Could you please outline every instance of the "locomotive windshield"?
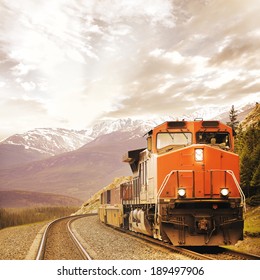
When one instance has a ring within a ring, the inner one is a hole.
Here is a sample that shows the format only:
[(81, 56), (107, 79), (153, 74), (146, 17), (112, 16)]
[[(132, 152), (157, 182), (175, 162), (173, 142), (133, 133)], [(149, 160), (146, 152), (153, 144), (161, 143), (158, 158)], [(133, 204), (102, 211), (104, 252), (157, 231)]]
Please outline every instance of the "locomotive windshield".
[(167, 146), (174, 145), (190, 145), (192, 142), (192, 133), (182, 132), (173, 132), (175, 133), (168, 132), (164, 132), (162, 133), (158, 133), (157, 136), (157, 149), (159, 149), (163, 148)]
[(201, 144), (205, 144), (218, 145), (222, 148), (230, 149), (230, 140), (229, 133), (223, 132), (197, 132), (196, 135), (196, 143)]

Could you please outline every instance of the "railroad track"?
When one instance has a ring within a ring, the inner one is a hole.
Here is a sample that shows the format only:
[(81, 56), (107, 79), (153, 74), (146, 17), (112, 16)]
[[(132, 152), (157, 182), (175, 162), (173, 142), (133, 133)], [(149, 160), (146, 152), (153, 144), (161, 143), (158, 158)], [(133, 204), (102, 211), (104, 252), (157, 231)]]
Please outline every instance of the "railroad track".
[(124, 233), (148, 242), (152, 244), (155, 244), (172, 252), (181, 254), (194, 260), (259, 260), (260, 256), (255, 255), (236, 251), (223, 247), (215, 246), (205, 246), (185, 247), (173, 246), (172, 244), (164, 243), (163, 242), (141, 234), (117, 228), (111, 227)]
[(158, 246), (168, 250), (171, 252), (180, 254), (192, 259), (193, 260), (215, 260), (211, 256), (202, 254), (198, 252), (192, 251), (185, 248), (173, 246), (172, 244), (164, 243), (162, 241), (154, 239), (150, 237), (139, 234), (137, 234), (133, 232), (127, 232), (127, 234), (129, 234), (137, 238), (140, 238), (141, 240), (145, 240), (150, 243), (158, 245)]
[(181, 247), (177, 247), (167, 243), (164, 243), (161, 241), (148, 236), (119, 228), (109, 226), (110, 225), (105, 225), (103, 226), (108, 226), (114, 229), (128, 235), (146, 242), (150, 244), (156, 245), (160, 247), (169, 251), (170, 252), (179, 254), (189, 258), (193, 260), (213, 260), (215, 259), (210, 256), (209, 256), (193, 251)]
[(164, 248), (166, 248), (173, 252), (179, 253), (188, 257), (195, 260), (259, 260), (260, 256), (255, 255), (247, 253), (235, 251), (224, 247), (214, 246), (207, 246), (185, 247), (177, 247), (149, 237), (134, 233), (130, 232), (129, 234), (136, 237), (158, 245)]
[[(90, 255), (86, 251), (75, 236), (71, 229), (71, 223), (77, 219), (88, 216), (89, 215), (80, 215), (78, 216), (71, 216), (58, 219), (48, 224), (43, 235), (36, 259), (39, 260), (47, 259), (52, 260), (60, 260), (64, 259), (73, 260), (91, 259)], [(149, 245), (153, 244), (169, 252), (179, 254), (194, 260), (260, 260), (259, 256), (238, 252), (222, 247), (177, 247), (152, 238), (144, 235), (109, 226), (115, 230), (128, 235), (135, 239), (139, 239), (143, 242), (147, 242)], [(105, 228), (108, 226), (103, 224)]]
[(222, 260), (260, 260), (260, 256), (242, 252), (232, 250), (228, 248), (219, 246), (211, 246), (207, 247), (187, 247), (187, 249), (213, 258), (213, 259)]
[(70, 216), (57, 219), (53, 221), (48, 224), (45, 230), (39, 247), (38, 252), (36, 259), (37, 260), (80, 260), (84, 259), (91, 260), (90, 256), (83, 247), (80, 243), (71, 229), (71, 223), (77, 219), (87, 216), (85, 215), (79, 215), (77, 216)]

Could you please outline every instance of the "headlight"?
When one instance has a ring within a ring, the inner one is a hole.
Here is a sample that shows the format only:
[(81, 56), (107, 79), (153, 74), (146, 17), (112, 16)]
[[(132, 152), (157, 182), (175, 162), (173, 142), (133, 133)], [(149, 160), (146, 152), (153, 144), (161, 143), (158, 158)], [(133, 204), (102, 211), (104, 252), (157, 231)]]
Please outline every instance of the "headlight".
[(203, 149), (195, 149), (195, 160), (198, 161), (203, 161)]
[(226, 197), (227, 195), (228, 197), (229, 192), (230, 191), (226, 188), (222, 188), (220, 192), (222, 196)]
[(186, 194), (186, 190), (182, 188), (178, 189), (178, 194), (180, 197), (184, 197)]

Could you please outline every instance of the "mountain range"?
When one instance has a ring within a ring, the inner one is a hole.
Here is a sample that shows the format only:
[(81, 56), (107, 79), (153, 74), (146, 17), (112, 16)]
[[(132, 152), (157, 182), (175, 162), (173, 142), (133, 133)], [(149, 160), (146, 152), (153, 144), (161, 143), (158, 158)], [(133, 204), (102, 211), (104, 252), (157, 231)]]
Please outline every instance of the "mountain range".
[[(114, 177), (125, 176), (131, 175), (130, 169), (128, 164), (122, 163), (122, 157), (128, 150), (145, 147), (146, 143), (145, 133), (155, 126), (167, 120), (176, 120), (176, 118), (164, 116), (158, 119), (142, 120), (124, 119), (99, 121), (91, 128), (78, 131), (74, 130), (46, 128), (36, 129), (23, 134), (16, 134), (0, 142), (0, 190), (19, 190), (39, 192), (59, 194), (75, 197), (85, 200), (94, 193), (112, 181)], [(226, 111), (222, 110), (214, 111), (214, 114), (219, 113), (219, 116), (215, 115), (213, 119), (218, 119), (224, 122), (228, 120), (228, 114), (230, 107)], [(242, 120), (252, 109), (253, 105), (248, 105), (238, 109), (239, 120)], [(198, 116), (198, 111), (193, 114), (179, 118), (192, 119)], [(206, 119), (209, 111), (200, 114)]]
[(149, 130), (156, 125), (156, 121), (151, 121), (133, 120), (128, 118), (125, 119), (98, 121), (93, 127), (85, 130), (71, 130), (60, 128), (38, 128), (22, 134), (16, 134), (5, 139), (0, 142), (0, 169), (4, 168), (8, 168), (12, 166), (48, 158), (48, 157), (57, 155), (68, 152), (73, 151), (94, 140), (101, 136), (109, 134), (117, 131), (124, 132), (133, 132), (137, 127), (140, 131), (133, 136), (140, 137)]
[(128, 165), (122, 163), (122, 155), (129, 149), (135, 149), (140, 147), (145, 147), (145, 138), (135, 136), (141, 132), (137, 129), (138, 131), (125, 132), (117, 131), (97, 137), (96, 139), (78, 149), (77, 150), (53, 156), (46, 159), (23, 164), (10, 168), (0, 169), (0, 185), (2, 190), (18, 189), (21, 190), (46, 192), (50, 193), (63, 194), (80, 198), (86, 198), (95, 192), (101, 187), (111, 181), (115, 177), (125, 174), (130, 175), (130, 169)]

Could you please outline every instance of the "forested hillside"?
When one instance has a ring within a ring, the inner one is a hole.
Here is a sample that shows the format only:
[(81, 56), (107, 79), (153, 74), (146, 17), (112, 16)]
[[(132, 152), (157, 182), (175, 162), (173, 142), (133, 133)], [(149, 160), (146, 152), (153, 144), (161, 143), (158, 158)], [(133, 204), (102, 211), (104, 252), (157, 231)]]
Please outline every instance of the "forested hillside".
[(236, 144), (236, 151), (240, 157), (240, 165), (241, 187), (243, 188), (245, 195), (249, 198), (248, 202), (253, 205), (259, 205), (260, 203), (260, 144), (260, 105), (257, 103), (254, 109), (248, 115), (243, 122), (241, 122), (237, 129)]

